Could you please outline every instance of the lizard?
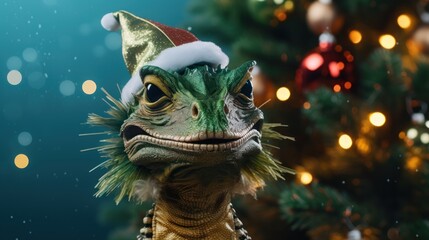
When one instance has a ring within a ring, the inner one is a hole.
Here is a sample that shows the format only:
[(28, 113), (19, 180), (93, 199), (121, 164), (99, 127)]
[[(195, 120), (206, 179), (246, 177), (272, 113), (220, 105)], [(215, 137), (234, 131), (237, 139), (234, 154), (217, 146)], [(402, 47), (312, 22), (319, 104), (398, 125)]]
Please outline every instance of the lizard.
[[(154, 205), (143, 220), (143, 225), (137, 240), (152, 239), (251, 239), (231, 204), (232, 197), (237, 194), (254, 194), (270, 179), (283, 179), (282, 173), (294, 173), (273, 157), (268, 148), (273, 147), (265, 141), (271, 139), (277, 140), (290, 139), (273, 129), (284, 125), (264, 123), (264, 114), (253, 102), (252, 70), (256, 63), (249, 61), (234, 69), (223, 67), (204, 61), (198, 61), (173, 70), (146, 62), (135, 70), (131, 81), (139, 81), (138, 88), (134, 88), (132, 96), (121, 96), (122, 102), (105, 91), (110, 107), (106, 117), (91, 113), (88, 118), (88, 124), (108, 128), (107, 136), (98, 150), (109, 159), (98, 166), (109, 170), (98, 180), (96, 196), (109, 194), (119, 189), (116, 199), (117, 203), (126, 196), (130, 199), (135, 198), (138, 202), (153, 199)], [(137, 18), (126, 12), (120, 12), (113, 16), (117, 22), (126, 22), (120, 17)], [(123, 88), (122, 94), (130, 90)]]

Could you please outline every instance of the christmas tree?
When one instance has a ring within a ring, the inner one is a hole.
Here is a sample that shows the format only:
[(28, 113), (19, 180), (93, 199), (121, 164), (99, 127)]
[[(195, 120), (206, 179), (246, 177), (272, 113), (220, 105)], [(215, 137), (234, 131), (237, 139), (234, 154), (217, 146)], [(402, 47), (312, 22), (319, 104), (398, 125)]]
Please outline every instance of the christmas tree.
[(296, 178), (289, 177), (286, 182), (269, 186), (258, 197), (258, 201), (243, 199), (235, 204), (245, 217), (244, 221), (254, 239), (310, 239), (314, 240), (335, 239), (388, 239), (392, 240), (429, 239), (429, 208), (426, 202), (429, 198), (429, 122), (426, 118), (429, 98), (429, 1), (369, 0), (248, 0), (242, 1), (222, 0), (194, 1), (190, 5), (191, 16), (188, 23), (194, 33), (212, 39), (226, 47), (232, 60), (230, 65), (235, 66), (249, 59), (257, 60), (259, 66), (254, 72), (255, 103), (263, 109), (269, 122), (279, 122), (290, 126), (282, 132), (296, 138), (295, 142), (283, 142), (276, 153), (286, 166), (297, 169)]

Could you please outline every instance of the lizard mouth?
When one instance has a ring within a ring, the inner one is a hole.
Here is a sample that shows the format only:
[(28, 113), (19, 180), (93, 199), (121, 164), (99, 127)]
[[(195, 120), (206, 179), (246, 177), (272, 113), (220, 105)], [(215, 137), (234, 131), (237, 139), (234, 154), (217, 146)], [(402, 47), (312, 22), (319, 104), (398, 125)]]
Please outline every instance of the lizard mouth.
[(261, 135), (260, 133), (262, 129), (263, 120), (258, 120), (258, 121), (246, 129), (238, 133), (224, 132), (203, 132), (190, 136), (183, 137), (175, 136), (163, 136), (138, 125), (132, 124), (125, 126), (122, 135), (126, 149), (132, 150), (139, 143), (144, 142), (155, 145), (159, 145), (180, 150), (198, 152), (198, 151), (213, 152), (233, 150), (239, 147), (250, 140), (253, 140), (259, 143)]

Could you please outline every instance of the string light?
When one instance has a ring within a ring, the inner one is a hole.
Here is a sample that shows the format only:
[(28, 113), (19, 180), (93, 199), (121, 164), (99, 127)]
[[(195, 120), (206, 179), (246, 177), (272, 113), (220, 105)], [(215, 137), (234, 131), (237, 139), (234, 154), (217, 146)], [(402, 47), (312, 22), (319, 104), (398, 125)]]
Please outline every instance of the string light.
[(7, 81), (12, 85), (16, 85), (20, 84), (22, 80), (22, 76), (20, 72), (17, 70), (11, 70), (7, 75)]
[(396, 44), (396, 40), (393, 36), (389, 34), (385, 34), (385, 35), (380, 36), (379, 41), (380, 45), (384, 48), (387, 49), (392, 49)]
[(429, 142), (429, 134), (427, 133), (423, 133), (420, 137), (421, 142), (424, 144), (428, 144)]
[(22, 169), (26, 168), (29, 164), (29, 158), (24, 154), (19, 154), (15, 157), (14, 162), (15, 166), (18, 168)]
[(414, 128), (410, 128), (407, 132), (407, 134), (406, 134), (409, 139), (415, 139), (418, 135), (418, 131)]
[(357, 30), (351, 30), (349, 34), (349, 38), (352, 43), (357, 44), (361, 42), (362, 40), (362, 34)]
[(287, 15), (286, 14), (283, 10), (279, 9), (277, 10), (276, 10), (274, 14), (280, 22), (285, 21), (287, 19)]
[(287, 12), (288, 10), (288, 12), (293, 10), (294, 8), (294, 2), (290, 0), (288, 0), (284, 3), (284, 7)]
[(367, 140), (363, 139), (364, 138), (360, 138), (356, 140), (356, 146), (359, 151), (364, 154), (366, 154), (370, 152), (370, 146)]
[(310, 184), (313, 180), (313, 176), (308, 172), (303, 172), (301, 173), (300, 174), (299, 179), (302, 184), (306, 185)]
[(291, 95), (290, 91), (289, 89), (285, 87), (282, 87), (278, 89), (276, 93), (277, 98), (281, 101), (285, 101), (289, 99)]
[(96, 92), (97, 88), (97, 87), (96, 83), (92, 80), (86, 80), (82, 85), (82, 89), (85, 94), (90, 95)]
[(305, 102), (303, 105), (303, 108), (307, 110), (311, 108), (311, 104), (309, 102)]
[(348, 90), (352, 88), (352, 83), (348, 81), (344, 83), (345, 90), (346, 89)]
[(338, 84), (337, 84), (333, 86), (333, 91), (338, 93), (339, 92), (341, 91), (341, 86)]
[(386, 121), (386, 118), (384, 114), (380, 112), (374, 112), (369, 115), (369, 120), (372, 125), (378, 127), (380, 127), (384, 125)]
[(414, 157), (409, 158), (406, 163), (406, 168), (412, 171), (416, 170), (417, 169), (421, 166), (421, 162), (422, 163), (420, 158), (416, 156), (412, 156)]
[[(344, 63), (340, 62), (338, 63), (334, 61), (328, 64), (329, 71), (331, 76), (335, 78), (336, 78), (340, 76), (340, 72), (344, 67)], [(343, 64), (340, 64), (341, 63)]]
[(408, 29), (411, 25), (412, 21), (411, 23), (411, 18), (407, 15), (405, 14), (400, 15), (397, 19), (397, 22), (400, 27), (404, 29)]
[(341, 148), (346, 149), (350, 149), (353, 144), (353, 142), (350, 136), (346, 134), (342, 134), (339, 138), (338, 142)]
[(320, 54), (316, 53), (313, 53), (304, 59), (303, 64), (305, 67), (311, 71), (314, 71), (318, 69), (324, 63), (324, 59), (323, 58)]

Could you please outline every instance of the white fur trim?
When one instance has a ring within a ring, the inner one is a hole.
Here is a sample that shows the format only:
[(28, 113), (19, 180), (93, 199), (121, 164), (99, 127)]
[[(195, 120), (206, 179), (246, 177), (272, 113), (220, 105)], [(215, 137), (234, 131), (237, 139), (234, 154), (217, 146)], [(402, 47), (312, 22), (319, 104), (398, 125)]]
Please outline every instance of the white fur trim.
[(121, 28), (120, 24), (114, 16), (113, 13), (108, 13), (103, 16), (101, 20), (101, 24), (103, 27), (105, 29), (109, 31), (116, 31), (120, 29)]
[(123, 104), (131, 103), (136, 93), (143, 88), (143, 85), (142, 80), (140, 77), (139, 71), (137, 71), (126, 84), (122, 90), (121, 93), (121, 100)]
[[(218, 46), (211, 42), (194, 41), (194, 42), (188, 43), (178, 46), (165, 49), (152, 61), (145, 65), (150, 65), (159, 67), (167, 71), (170, 70), (174, 71), (179, 70), (194, 64), (203, 62), (208, 63), (215, 67), (219, 65), (223, 68), (227, 66), (229, 62), (229, 58)], [(133, 100), (133, 96), (143, 87), (142, 81), (139, 75), (139, 69), (135, 73), (127, 83), (122, 90), (121, 99), (124, 104), (129, 103)]]
[(165, 70), (177, 70), (182, 69), (193, 64), (203, 62), (210, 63), (213, 67), (217, 67), (219, 64), (223, 68), (227, 66), (229, 62), (229, 58), (222, 51), (218, 46), (211, 42), (195, 41), (196, 42), (187, 43), (176, 47), (168, 48), (162, 51), (153, 61), (147, 64), (159, 67)]

